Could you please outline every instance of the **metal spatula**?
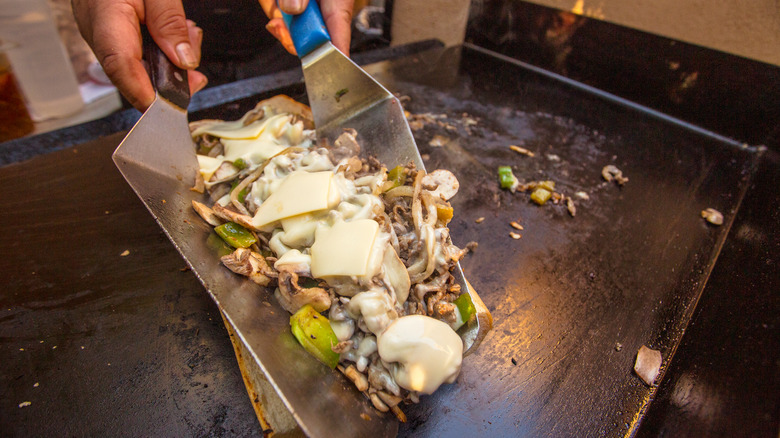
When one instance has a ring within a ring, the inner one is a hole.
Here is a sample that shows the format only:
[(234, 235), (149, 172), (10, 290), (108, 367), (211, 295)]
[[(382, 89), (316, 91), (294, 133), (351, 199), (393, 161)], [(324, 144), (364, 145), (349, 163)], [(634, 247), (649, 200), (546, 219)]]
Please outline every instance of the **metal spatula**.
[[(297, 53), (301, 59), (306, 88), (318, 136), (334, 140), (347, 128), (355, 129), (364, 152), (375, 157), (388, 168), (413, 162), (418, 169), (426, 170), (399, 100), (395, 96), (333, 45), (316, 1), (312, 0), (302, 14), (294, 16), (284, 14), (284, 19), (291, 34)], [(466, 280), (458, 263), (454, 274), (462, 289), (468, 292), (477, 311), (477, 317), (458, 331), (464, 341), (465, 355), (472, 351), (492, 325), (492, 319), (487, 309)]]
[[(388, 437), (397, 435), (398, 423), (392, 416), (378, 415), (364, 398), (340, 376), (310, 357), (292, 337), (289, 327), (289, 315), (277, 306), (267, 306), (270, 294), (223, 267), (214, 248), (209, 246), (208, 238), (213, 231), (192, 209), (192, 200), (206, 202), (206, 196), (192, 191), (198, 167), (194, 144), (190, 135), (186, 110), (189, 100), (186, 72), (175, 67), (149, 38), (144, 50), (157, 96), (113, 154), (113, 160), (125, 178), (191, 268), (216, 303), (249, 355), (238, 360), (253, 361), (262, 372), (264, 381), (255, 390), (262, 390), (264, 415), (274, 415), (275, 404), (267, 402), (276, 394), (305, 434), (312, 437), (328, 437), (337, 429), (344, 436)], [(274, 430), (280, 436), (296, 435), (294, 429)], [(279, 421), (282, 426), (291, 427), (286, 421)]]

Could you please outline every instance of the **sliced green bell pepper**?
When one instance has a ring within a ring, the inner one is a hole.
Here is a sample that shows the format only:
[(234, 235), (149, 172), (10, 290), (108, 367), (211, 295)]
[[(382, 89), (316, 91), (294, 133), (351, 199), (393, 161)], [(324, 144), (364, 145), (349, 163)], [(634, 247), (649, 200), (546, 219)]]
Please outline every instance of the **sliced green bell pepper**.
[(404, 167), (399, 165), (388, 171), (388, 181), (390, 181), (394, 184), (387, 190), (404, 185), (406, 182), (406, 173)]
[(507, 189), (511, 189), (517, 185), (517, 179), (513, 174), (510, 166), (498, 166), (498, 177), (501, 188)]
[(453, 301), (453, 304), (455, 304), (460, 314), (462, 322), (465, 324), (476, 314), (476, 310), (474, 305), (469, 294), (467, 293), (462, 293), (458, 298)]
[(339, 341), (332, 329), (328, 319), (316, 311), (312, 306), (307, 304), (302, 307), (294, 314), (290, 318), (290, 323), (292, 332), (295, 337), (304, 348), (308, 352), (323, 363), (333, 369), (336, 367), (339, 361), (339, 354), (334, 352), (332, 349)]
[(214, 228), (214, 230), (226, 243), (235, 248), (246, 248), (257, 242), (257, 240), (251, 232), (242, 226), (233, 222), (228, 222)]

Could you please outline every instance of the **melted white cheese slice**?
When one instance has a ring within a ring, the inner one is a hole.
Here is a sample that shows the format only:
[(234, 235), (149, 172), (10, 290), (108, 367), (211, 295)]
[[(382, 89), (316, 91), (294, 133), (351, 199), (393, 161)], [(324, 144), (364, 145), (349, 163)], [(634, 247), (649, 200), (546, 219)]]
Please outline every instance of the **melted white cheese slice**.
[(280, 240), (286, 245), (292, 247), (308, 247), (312, 245), (314, 238), (316, 228), (319, 223), (312, 214), (304, 214), (282, 219), (281, 224), (284, 231), (284, 235)]
[(395, 363), (390, 370), (397, 383), (408, 390), (431, 394), (443, 383), (453, 383), (459, 373), (462, 359), (462, 340), (446, 323), (427, 316), (419, 315), (408, 315), (394, 320), (378, 337), (378, 351), (382, 360), (387, 363)]
[(224, 139), (251, 139), (256, 138), (270, 125), (275, 125), (281, 121), (280, 119), (289, 119), (288, 115), (277, 115), (272, 117), (258, 120), (246, 126), (243, 125), (244, 120), (218, 122), (204, 126), (192, 132), (192, 136), (195, 137), (204, 133), (209, 134)]
[(327, 171), (310, 173), (303, 171), (298, 171), (287, 175), (277, 188), (258, 208), (252, 221), (253, 225), (259, 228), (279, 220), (302, 214), (334, 207), (340, 202), (340, 194), (333, 186), (333, 172)]
[(209, 181), (212, 176), (224, 161), (222, 158), (215, 158), (203, 155), (197, 155), (197, 157), (201, 175), (203, 176), (204, 181)]
[(261, 135), (257, 138), (253, 139), (222, 139), (221, 142), (224, 147), (224, 159), (231, 161), (241, 158), (251, 163), (258, 164), (282, 151), (288, 146), (279, 144), (272, 139), (265, 135)]
[(379, 334), (397, 317), (391, 297), (383, 289), (370, 289), (370, 290), (358, 293), (348, 302), (346, 310), (354, 320), (357, 320), (361, 315), (367, 327), (373, 334)]
[(312, 262), (312, 273), (314, 277), (319, 278), (337, 276), (363, 276), (367, 274), (369, 258), (379, 229), (377, 221), (367, 219), (348, 222), (338, 222), (329, 228), (324, 226), (318, 227), (315, 233), (315, 241), (311, 248)]

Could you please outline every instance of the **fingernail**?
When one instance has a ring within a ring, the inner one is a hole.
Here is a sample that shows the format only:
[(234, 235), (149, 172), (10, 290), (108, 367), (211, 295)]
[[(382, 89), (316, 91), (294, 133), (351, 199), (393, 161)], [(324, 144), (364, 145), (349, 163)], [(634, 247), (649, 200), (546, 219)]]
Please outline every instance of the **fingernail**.
[(176, 52), (180, 62), (188, 69), (196, 68), (198, 65), (195, 55), (192, 48), (190, 44), (185, 42), (178, 44), (175, 48)]
[(191, 94), (193, 94), (197, 92), (202, 90), (208, 84), (208, 80), (206, 77), (202, 77), (204, 78), (193, 88), (195, 89), (191, 91)]
[(280, 8), (284, 11), (288, 11), (292, 13), (298, 13), (302, 12), (302, 0), (280, 0)]

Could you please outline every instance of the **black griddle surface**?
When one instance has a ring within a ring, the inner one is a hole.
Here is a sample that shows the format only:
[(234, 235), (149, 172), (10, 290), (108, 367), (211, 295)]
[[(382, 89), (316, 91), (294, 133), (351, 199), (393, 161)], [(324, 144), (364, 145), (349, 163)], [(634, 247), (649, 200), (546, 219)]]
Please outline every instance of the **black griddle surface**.
[[(759, 153), (754, 149), (592, 93), (474, 50), (435, 51), (370, 66), (369, 70), (392, 90), (409, 97), (404, 106), (414, 114), (431, 112), (453, 128), (431, 125), (415, 132), (428, 169), (449, 168), (462, 182), (451, 230), (455, 244), (477, 241), (480, 247), (461, 262), (466, 275), (493, 313), (496, 326), (477, 353), (467, 358), (457, 382), (405, 409), (410, 421), (400, 428), (403, 436), (527, 435), (542, 436), (621, 436), (636, 429), (655, 392), (632, 374), (635, 353), (642, 344), (662, 351), (665, 369), (682, 337), (744, 195)], [(178, 271), (184, 264), (109, 161), (115, 136), (0, 169), (0, 183), (11, 188), (0, 216), (1, 271), (7, 285), (0, 293), (0, 377), (3, 382), (0, 416), (15, 435), (68, 434), (148, 434), (186, 435), (258, 433), (258, 429), (216, 309), (191, 273)], [(589, 201), (575, 199), (578, 214), (572, 219), (562, 205), (535, 206), (526, 195), (497, 189), (496, 167), (510, 164), (521, 181), (552, 179), (561, 193), (587, 192)], [(282, 91), (304, 100), (302, 85), (296, 85), (198, 111), (193, 117), (237, 118), (262, 98)], [(623, 187), (601, 180), (601, 167), (614, 163), (631, 180)], [(698, 213), (709, 206), (723, 212), (727, 222), (719, 228), (706, 224)], [(514, 143), (536, 152), (535, 158), (521, 156), (507, 148)], [(509, 238), (511, 220), (523, 224), (522, 239)], [(436, 134), (450, 139), (442, 148), (428, 145)]]

